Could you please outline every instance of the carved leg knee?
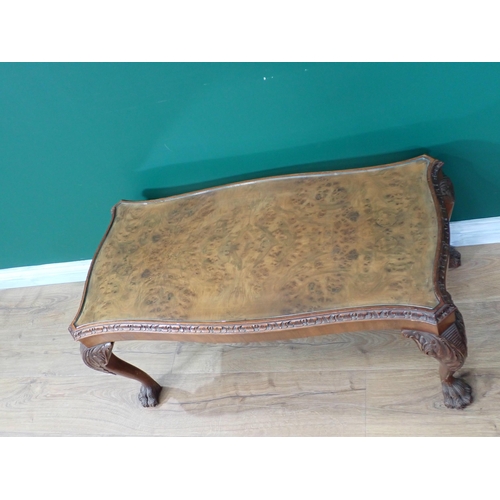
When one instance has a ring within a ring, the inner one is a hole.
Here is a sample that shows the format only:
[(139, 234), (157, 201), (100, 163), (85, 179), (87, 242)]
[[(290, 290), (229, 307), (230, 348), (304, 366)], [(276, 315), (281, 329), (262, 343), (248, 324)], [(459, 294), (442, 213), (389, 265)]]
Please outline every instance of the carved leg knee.
[(409, 330), (402, 330), (403, 336), (413, 339), (424, 354), (429, 355), (437, 359), (440, 363), (440, 367), (439, 371), (441, 379), (445, 406), (456, 409), (463, 409), (471, 403), (472, 399), (472, 392), (470, 387), (466, 382), (461, 379), (456, 378), (452, 375), (462, 367), (467, 356), (467, 347), (465, 329), (462, 316), (458, 310), (455, 312), (457, 320), (439, 336), (431, 333)]
[(450, 245), (449, 258), (449, 269), (453, 269), (457, 268), (461, 266), (461, 255), (459, 251), (454, 247)]
[(143, 407), (152, 407), (157, 405), (159, 401), (159, 397), (162, 387), (153, 379), (143, 371), (117, 357), (112, 353), (113, 343), (109, 342), (88, 348), (84, 345), (80, 344), (82, 358), (85, 364), (91, 368), (108, 373), (119, 375), (139, 381), (142, 385), (139, 394), (139, 399)]

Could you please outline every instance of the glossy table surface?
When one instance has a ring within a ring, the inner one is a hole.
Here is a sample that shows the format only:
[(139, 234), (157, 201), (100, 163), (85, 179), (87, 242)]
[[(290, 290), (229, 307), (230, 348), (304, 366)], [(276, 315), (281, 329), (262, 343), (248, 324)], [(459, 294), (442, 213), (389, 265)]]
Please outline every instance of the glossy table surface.
[(413, 306), (432, 309), (440, 302), (436, 294), (435, 267), (440, 237), (436, 201), (429, 178), (433, 159), (423, 156), (406, 162), (362, 169), (303, 174), (261, 179), (158, 200), (139, 202), (120, 202), (114, 209), (114, 218), (93, 262), (81, 308), (74, 322), (75, 329), (85, 325), (129, 320), (161, 322), (216, 322), (266, 320), (300, 314), (379, 306)]

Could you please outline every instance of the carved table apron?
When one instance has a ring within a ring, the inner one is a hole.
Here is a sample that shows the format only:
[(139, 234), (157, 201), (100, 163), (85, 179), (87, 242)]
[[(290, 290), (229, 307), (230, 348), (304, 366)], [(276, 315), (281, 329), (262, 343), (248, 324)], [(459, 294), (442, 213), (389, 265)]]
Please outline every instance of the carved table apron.
[(91, 368), (132, 378), (142, 383), (139, 398), (144, 407), (158, 404), (161, 386), (144, 372), (116, 357), (112, 352), (114, 342), (122, 340), (161, 340), (207, 342), (247, 342), (294, 338), (358, 330), (401, 329), (404, 336), (412, 338), (423, 352), (438, 359), (446, 407), (463, 408), (471, 402), (471, 387), (452, 374), (461, 368), (467, 355), (464, 321), (446, 289), (446, 268), (460, 266), (460, 254), (449, 245), (449, 222), (454, 202), (452, 183), (441, 171), (442, 163), (426, 155), (399, 163), (359, 169), (290, 175), (248, 181), (157, 200), (119, 203), (112, 209), (112, 221), (92, 261), (78, 313), (69, 329), (75, 340), (80, 342), (83, 360)]

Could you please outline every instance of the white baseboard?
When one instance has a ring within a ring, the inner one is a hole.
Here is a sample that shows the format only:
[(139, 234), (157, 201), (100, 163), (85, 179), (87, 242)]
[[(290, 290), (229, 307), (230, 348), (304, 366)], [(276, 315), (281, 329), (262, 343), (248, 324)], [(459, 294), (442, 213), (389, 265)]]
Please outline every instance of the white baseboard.
[(451, 236), (450, 241), (453, 246), (467, 246), (485, 244), (500, 243), (500, 217), (493, 217), (488, 218), (451, 222), (450, 227)]
[[(0, 269), (0, 289), (15, 288), (85, 281), (90, 266), (91, 260), (80, 261), (4, 269)], [(451, 244), (458, 247), (483, 244), (500, 243), (500, 217), (487, 218), (463, 221), (451, 222)]]
[(85, 281), (90, 266), (91, 260), (79, 261), (31, 266), (6, 269), (0, 269), (0, 289), (16, 288), (33, 286), (77, 282), (81, 282)]

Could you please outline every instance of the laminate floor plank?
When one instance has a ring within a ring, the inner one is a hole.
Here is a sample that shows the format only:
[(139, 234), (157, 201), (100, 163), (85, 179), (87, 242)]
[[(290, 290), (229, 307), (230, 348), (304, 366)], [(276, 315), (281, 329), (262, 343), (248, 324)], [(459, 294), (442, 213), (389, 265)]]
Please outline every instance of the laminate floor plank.
[(67, 283), (65, 284), (40, 286), (0, 290), (0, 328), (20, 326), (26, 327), (41, 326), (49, 326), (60, 321), (71, 322), (79, 305), (84, 285), (83, 283)]
[[(261, 342), (241, 345), (235, 344), (199, 344), (183, 343), (179, 345), (174, 362), (173, 373), (231, 373), (277, 371), (311, 371), (334, 370), (342, 371), (351, 370), (380, 369), (384, 367), (391, 367), (399, 361), (403, 367), (410, 359), (420, 365), (423, 361), (416, 355), (414, 342), (403, 339), (399, 332), (389, 331), (385, 332), (356, 332), (339, 340), (340, 335), (324, 336), (323, 341), (308, 339), (309, 343), (292, 340), (278, 344)], [(387, 356), (387, 352), (392, 352), (396, 361)]]
[(73, 341), (67, 329), (79, 306), (84, 283), (78, 283), (0, 290), (0, 436), (383, 436), (498, 436), (500, 426), (500, 244), (458, 248), (462, 253), (462, 267), (448, 272), (448, 288), (464, 317), (469, 345), (469, 355), (461, 372), (474, 389), (474, 403), (463, 411), (444, 409), (436, 361), (422, 354), (412, 340), (403, 339), (399, 331), (358, 332), (284, 341), (247, 344), (197, 344), (173, 342), (116, 342), (114, 352), (123, 359), (147, 371), (164, 387), (158, 408), (142, 409), (137, 399), (139, 383), (91, 370), (81, 360), (78, 343)]
[(495, 300), (500, 300), (500, 274), (498, 268), (500, 261), (500, 244), (490, 244), (486, 245), (479, 245), (459, 247), (457, 248), (461, 253), (461, 257), (462, 264), (460, 268), (450, 270), (447, 274), (447, 289), (456, 303)]
[(0, 435), (112, 436), (117, 435), (142, 436), (365, 436), (365, 376), (363, 372), (314, 372), (297, 375), (288, 373), (209, 375), (176, 375), (168, 378), (169, 388), (162, 392), (159, 407), (143, 409), (137, 401), (138, 385), (113, 377), (90, 376), (84, 379), (49, 377), (9, 379), (0, 386)]
[[(26, 376), (53, 375), (85, 377), (89, 371), (81, 359), (79, 343), (74, 341), (68, 331), (68, 326), (72, 320), (80, 302), (84, 283), (71, 283), (59, 285), (0, 290), (0, 377), (18, 376), (22, 374)], [(125, 360), (146, 370), (151, 374), (162, 374), (170, 372), (177, 346), (175, 342), (131, 342), (119, 342), (115, 347), (114, 352)]]
[(469, 369), (461, 371), (465, 379), (472, 387), (474, 399), (472, 404), (463, 410), (449, 410), (444, 406), (440, 384), (434, 370), (376, 371), (367, 373), (367, 393), (366, 424), (367, 436), (428, 436), (432, 437), (487, 436), (500, 436), (500, 368), (481, 367), (479, 370)]
[[(179, 343), (174, 360), (173, 373), (231, 373), (269, 371), (354, 370), (396, 370), (411, 367), (415, 369), (424, 369), (438, 363), (423, 356), (413, 341), (402, 337), (400, 331), (387, 331), (357, 332), (277, 342), (267, 342), (244, 344), (209, 344)], [(466, 326), (470, 353), (466, 365), (485, 363), (491, 366), (500, 366), (500, 331), (497, 326), (500, 315), (500, 301), (489, 302), (467, 303), (458, 304), (463, 315)]]
[[(21, 374), (31, 377), (46, 376), (80, 377), (84, 378), (93, 371), (83, 364), (78, 345), (72, 345), (65, 350), (59, 349), (54, 351), (45, 349), (36, 352), (36, 349), (0, 351), (0, 378), (17, 377)], [(146, 371), (151, 375), (158, 376), (171, 372), (173, 361), (173, 353), (160, 349), (155, 349), (153, 343), (151, 351), (114, 349), (114, 352), (122, 359)]]

